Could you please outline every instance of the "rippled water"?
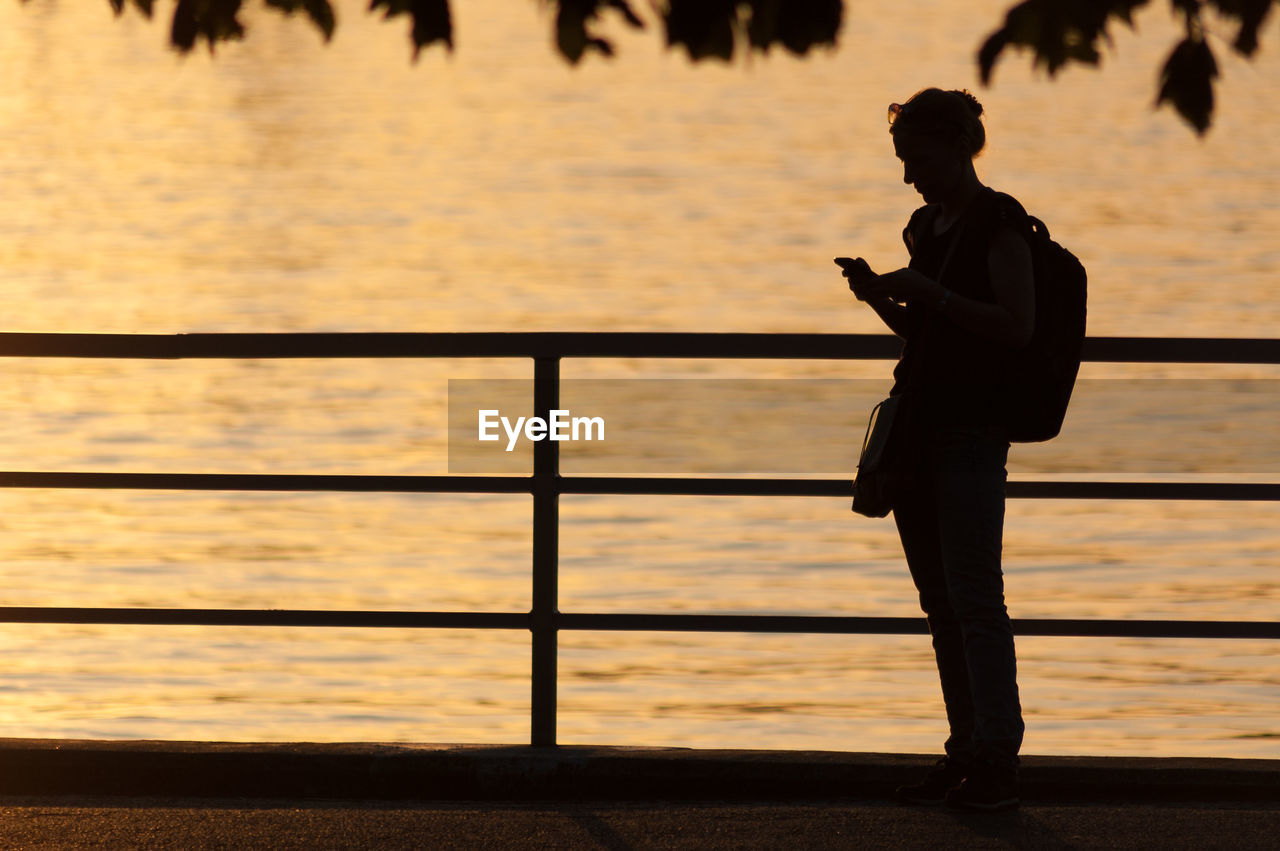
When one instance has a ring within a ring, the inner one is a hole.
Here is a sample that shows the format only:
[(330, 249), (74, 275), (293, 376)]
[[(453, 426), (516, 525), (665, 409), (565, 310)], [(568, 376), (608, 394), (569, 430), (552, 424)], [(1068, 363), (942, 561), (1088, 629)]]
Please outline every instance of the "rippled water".
[[(0, 7), (0, 118), (8, 143), (0, 149), (0, 254), (12, 332), (655, 330), (879, 332), (875, 318), (852, 301), (830, 257), (863, 253), (879, 268), (903, 262), (899, 232), (917, 197), (902, 182), (884, 127), (884, 105), (929, 84), (974, 86), (973, 47), (999, 20), (988, 3), (902, 3), (871, 13), (855, 5), (839, 52), (697, 67), (659, 49), (660, 34), (619, 35), (620, 60), (570, 69), (553, 58), (537, 4), (458, 3), (458, 53), (427, 53), (413, 66), (401, 24), (384, 24), (348, 3), (329, 47), (303, 24), (252, 13), (248, 41), (180, 60), (163, 50), (164, 26), (99, 9), (39, 1)], [(1267, 48), (1254, 64), (1225, 58), (1216, 128), (1201, 141), (1165, 112), (1151, 112), (1155, 72), (1174, 35), (1162, 12), (1140, 15), (1138, 38), (1120, 29), (1103, 71), (1073, 70), (1048, 84), (1011, 57), (983, 98), (991, 143), (978, 164), (984, 180), (1023, 199), (1090, 267), (1092, 335), (1270, 336), (1280, 324), (1275, 233), (1280, 231), (1280, 64)], [(48, 491), (0, 492), (5, 604), (525, 611), (529, 605), (528, 497)], [(528, 636), (516, 633), (7, 625), (0, 688), (4, 736), (524, 742), (528, 735)], [(522, 361), (305, 361), (150, 362), (11, 359), (0, 392), (7, 430), (0, 468), (34, 470), (445, 473), (447, 379), (528, 376)], [(932, 751), (945, 734), (928, 645), (922, 638), (564, 633), (561, 640), (560, 739), (566, 742)], [(917, 609), (890, 523), (852, 518), (843, 499), (562, 497), (561, 608), (566, 611), (705, 611), (916, 616)], [(1005, 536), (1009, 605), (1015, 617), (1277, 619), (1280, 510), (1270, 504), (1012, 501)], [(1028, 752), (1280, 756), (1274, 643), (1033, 638), (1019, 641)], [(888, 364), (673, 362), (569, 361), (565, 377), (884, 377)], [(1197, 468), (1194, 450), (1213, 441), (1196, 425), (1189, 466), (1145, 465), (1147, 430), (1118, 436), (1101, 459), (1133, 477), (1220, 478), (1275, 480), (1263, 433), (1256, 476), (1220, 450)], [(1090, 365), (1088, 377), (1109, 378), (1280, 377), (1269, 368)], [(1014, 449), (1014, 476), (1081, 476), (1065, 443)]]

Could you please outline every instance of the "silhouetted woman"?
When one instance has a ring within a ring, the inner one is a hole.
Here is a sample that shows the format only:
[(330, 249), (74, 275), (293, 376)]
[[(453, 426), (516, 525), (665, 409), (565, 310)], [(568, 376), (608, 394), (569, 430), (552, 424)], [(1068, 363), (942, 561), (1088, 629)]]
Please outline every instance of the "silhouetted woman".
[(1016, 806), (1018, 754), (1024, 731), (1017, 686), (1014, 643), (1004, 599), (1001, 560), (1008, 440), (1002, 417), (1001, 374), (1032, 335), (1035, 305), (1028, 219), (1018, 202), (981, 184), (972, 161), (986, 144), (980, 103), (968, 92), (925, 89), (903, 104), (890, 106), (890, 132), (905, 178), (927, 202), (911, 216), (903, 235), (911, 259), (907, 268), (877, 276), (867, 267), (845, 271), (852, 288), (906, 344), (895, 370), (894, 395), (905, 394), (903, 408), (915, 470), (911, 486), (896, 500), (893, 515), (930, 630), (950, 729), (944, 756), (922, 783), (898, 788), (899, 795), (908, 801), (993, 809)]

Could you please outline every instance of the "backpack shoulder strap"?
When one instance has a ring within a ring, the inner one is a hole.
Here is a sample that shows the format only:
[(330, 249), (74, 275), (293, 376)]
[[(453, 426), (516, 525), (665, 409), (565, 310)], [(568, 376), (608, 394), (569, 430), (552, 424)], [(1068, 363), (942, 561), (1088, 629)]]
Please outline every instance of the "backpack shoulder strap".
[(1021, 203), (1006, 193), (990, 190), (990, 222), (993, 230), (1001, 226), (1008, 226), (1028, 240), (1034, 235), (1043, 234), (1047, 235), (1047, 228), (1038, 219), (1029, 215)]

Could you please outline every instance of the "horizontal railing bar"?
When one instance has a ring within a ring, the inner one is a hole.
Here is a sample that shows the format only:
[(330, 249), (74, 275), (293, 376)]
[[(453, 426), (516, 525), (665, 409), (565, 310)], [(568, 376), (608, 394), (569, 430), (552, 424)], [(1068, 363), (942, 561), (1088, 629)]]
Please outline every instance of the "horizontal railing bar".
[[(529, 613), (208, 609), (76, 607), (0, 607), (0, 623), (208, 626), (429, 628), (525, 630), (532, 626)], [(559, 630), (594, 631), (655, 631), (827, 634), (928, 634), (924, 618), (892, 617), (757, 615), (621, 614), (560, 613), (556, 619)], [(1280, 622), (1071, 619), (1012, 619), (1013, 631), (1022, 636), (1280, 639)]]
[[(901, 350), (901, 340), (891, 335), (853, 334), (655, 332), (473, 332), (261, 333), (119, 334), (24, 333), (0, 333), (0, 356), (166, 359), (203, 358), (469, 358), (473, 357), (732, 358), (848, 360), (855, 359), (895, 359)], [(1086, 339), (1083, 354), (1085, 361), (1107, 362), (1229, 363), (1280, 364), (1280, 340), (1257, 338), (1197, 338), (1093, 337)]]
[(1007, 495), (1012, 498), (1029, 499), (1076, 499), (1218, 501), (1280, 501), (1280, 483), (1204, 482), (1092, 482), (1062, 481), (1058, 482), (1012, 481), (1006, 484)]
[[(663, 631), (838, 634), (928, 634), (927, 622), (922, 618), (892, 617), (742, 615), (640, 614), (607, 614), (563, 613), (558, 617), (561, 630), (608, 631)], [(1280, 639), (1280, 622), (1189, 621), (1175, 620), (1043, 619), (1012, 619), (1014, 634), (1028, 636)]]
[[(560, 492), (566, 494), (699, 495), (852, 497), (851, 480), (642, 477), (565, 477), (560, 480)], [(1012, 498), (1037, 499), (1108, 499), (1280, 501), (1280, 483), (1235, 483), (1133, 482), (1013, 481), (1007, 483), (1007, 495)]]
[(560, 613), (557, 623), (562, 630), (595, 631), (658, 631), (838, 634), (928, 634), (927, 624), (923, 618), (909, 617), (805, 616), (797, 615), (628, 614)]
[(852, 497), (852, 480), (725, 478), (568, 476), (559, 480), (560, 493), (566, 494), (685, 495)]
[(529, 613), (376, 611), (276, 610), (74, 607), (0, 607), (0, 623), (37, 623), (145, 625), (332, 627), (429, 628), (464, 629), (530, 629)]
[(1089, 362), (1262, 364), (1280, 364), (1280, 339), (1260, 338), (1190, 338), (1124, 337), (1090, 337), (1085, 340), (1082, 352), (1083, 361)]
[(897, 358), (902, 342), (891, 335), (731, 333), (487, 332), (399, 333), (371, 332), (367, 333), (201, 333), (168, 335), (0, 333), (0, 356), (140, 358), (147, 359), (220, 358), (456, 358), (617, 357), (888, 359)]
[(147, 473), (83, 472), (42, 472), (0, 471), (0, 488), (138, 489), (142, 490), (239, 491), (302, 491), (417, 493), (532, 493), (532, 478), (516, 476), (426, 476), (307, 474)]
[[(397, 476), (321, 474), (274, 474), (59, 472), (0, 471), (0, 488), (111, 489), (224, 491), (440, 493), (532, 493), (533, 479), (525, 476)], [(848, 498), (851, 494), (850, 480), (642, 477), (560, 477), (557, 490), (562, 494), (795, 496)], [(1013, 481), (1006, 486), (1009, 498), (1046, 499), (1188, 500), (1223, 501), (1280, 501), (1280, 483), (1086, 482), (1055, 482)]]

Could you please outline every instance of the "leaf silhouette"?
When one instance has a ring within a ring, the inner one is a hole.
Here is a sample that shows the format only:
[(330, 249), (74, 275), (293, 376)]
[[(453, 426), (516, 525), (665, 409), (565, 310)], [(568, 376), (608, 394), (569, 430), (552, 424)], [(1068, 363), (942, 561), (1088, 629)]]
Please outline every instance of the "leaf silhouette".
[(183, 53), (189, 52), (200, 39), (204, 39), (212, 53), (217, 42), (242, 39), (245, 31), (238, 17), (241, 6), (240, 0), (178, 0), (172, 20), (170, 40), (172, 45)]
[[(805, 55), (816, 46), (835, 46), (848, 0), (648, 0), (663, 22), (667, 47), (682, 47), (692, 60), (716, 59), (731, 61), (740, 43), (767, 54), (776, 44), (796, 55)], [(1115, 20), (1133, 26), (1133, 12), (1150, 4), (1151, 0), (1022, 0), (1008, 9), (1002, 26), (991, 32), (981, 45), (976, 56), (981, 84), (989, 86), (997, 63), (1009, 47), (1031, 50), (1033, 67), (1043, 67), (1051, 77), (1071, 63), (1099, 65), (1101, 42), (1111, 43), (1109, 27)], [(1280, 0), (1167, 0), (1169, 10), (1182, 19), (1187, 37), (1174, 48), (1161, 69), (1156, 106), (1170, 104), (1199, 133), (1204, 134), (1212, 121), (1218, 65), (1207, 43), (1203, 17), (1209, 9), (1236, 28), (1231, 49), (1250, 59), (1258, 52), (1260, 32)], [(554, 33), (557, 52), (574, 65), (593, 52), (612, 57), (614, 46), (594, 30), (599, 17), (612, 9), (634, 28), (645, 26), (631, 6), (638, 0), (538, 0), (554, 10)], [(212, 49), (220, 41), (243, 38), (246, 30), (238, 18), (243, 0), (176, 0), (170, 37), (173, 47), (186, 53), (202, 40)], [(410, 15), (414, 60), (423, 48), (440, 42), (452, 52), (454, 45), (450, 0), (370, 0), (370, 12), (382, 11), (384, 18)], [(288, 14), (302, 11), (329, 41), (336, 26), (331, 0), (263, 0), (266, 6)], [(130, 6), (151, 18), (156, 0), (107, 0), (118, 17)]]
[(410, 15), (412, 19), (411, 38), (414, 45), (413, 57), (416, 62), (422, 48), (430, 46), (438, 41), (443, 43), (450, 52), (454, 49), (452, 18), (448, 0), (372, 0), (369, 8), (370, 12), (384, 9), (384, 20), (404, 14)]
[(696, 61), (708, 58), (716, 58), (728, 61), (732, 59), (735, 43), (735, 29), (737, 25), (737, 3), (733, 0), (671, 0), (664, 16), (668, 46), (683, 46), (692, 60)]
[(1188, 37), (1179, 43), (1171, 53), (1161, 73), (1161, 85), (1156, 104), (1171, 103), (1182, 117), (1194, 127), (1199, 135), (1203, 135), (1210, 125), (1214, 102), (1213, 81), (1218, 75), (1218, 67), (1210, 47), (1202, 38)]
[(1259, 46), (1258, 32), (1275, 4), (1275, 0), (1210, 0), (1210, 4), (1224, 17), (1239, 21), (1240, 28), (1232, 47), (1239, 53), (1247, 57), (1252, 57)]
[(1098, 44), (1100, 39), (1110, 42), (1108, 23), (1114, 18), (1132, 26), (1132, 14), (1134, 10), (1147, 4), (1148, 0), (1026, 0), (1009, 10), (1003, 27), (991, 34), (981, 47), (978, 55), (980, 76), (984, 85), (989, 84), (995, 63), (1004, 49), (1009, 46), (1030, 48), (1033, 52), (1033, 66), (1045, 66), (1051, 78), (1069, 62), (1097, 65), (1100, 59)]
[(305, 12), (310, 19), (322, 33), (325, 41), (329, 41), (332, 37), (336, 24), (335, 16), (332, 8), (327, 0), (265, 0), (267, 5), (289, 15), (301, 10)]
[(557, 50), (572, 64), (577, 64), (588, 51), (595, 51), (607, 56), (614, 56), (612, 43), (591, 32), (588, 28), (595, 20), (603, 9), (609, 8), (618, 11), (629, 25), (636, 28), (643, 28), (643, 24), (625, 0), (549, 0), (557, 8), (555, 24)]
[[(150, 20), (153, 16), (153, 0), (132, 0), (132, 5), (146, 17)], [(118, 16), (122, 14), (126, 5), (126, 0), (109, 0), (115, 14)]]
[(842, 19), (844, 5), (842, 0), (753, 0), (747, 5), (749, 18), (746, 29), (751, 46), (766, 53), (773, 44), (780, 44), (793, 54), (803, 55), (816, 45), (835, 45)]

